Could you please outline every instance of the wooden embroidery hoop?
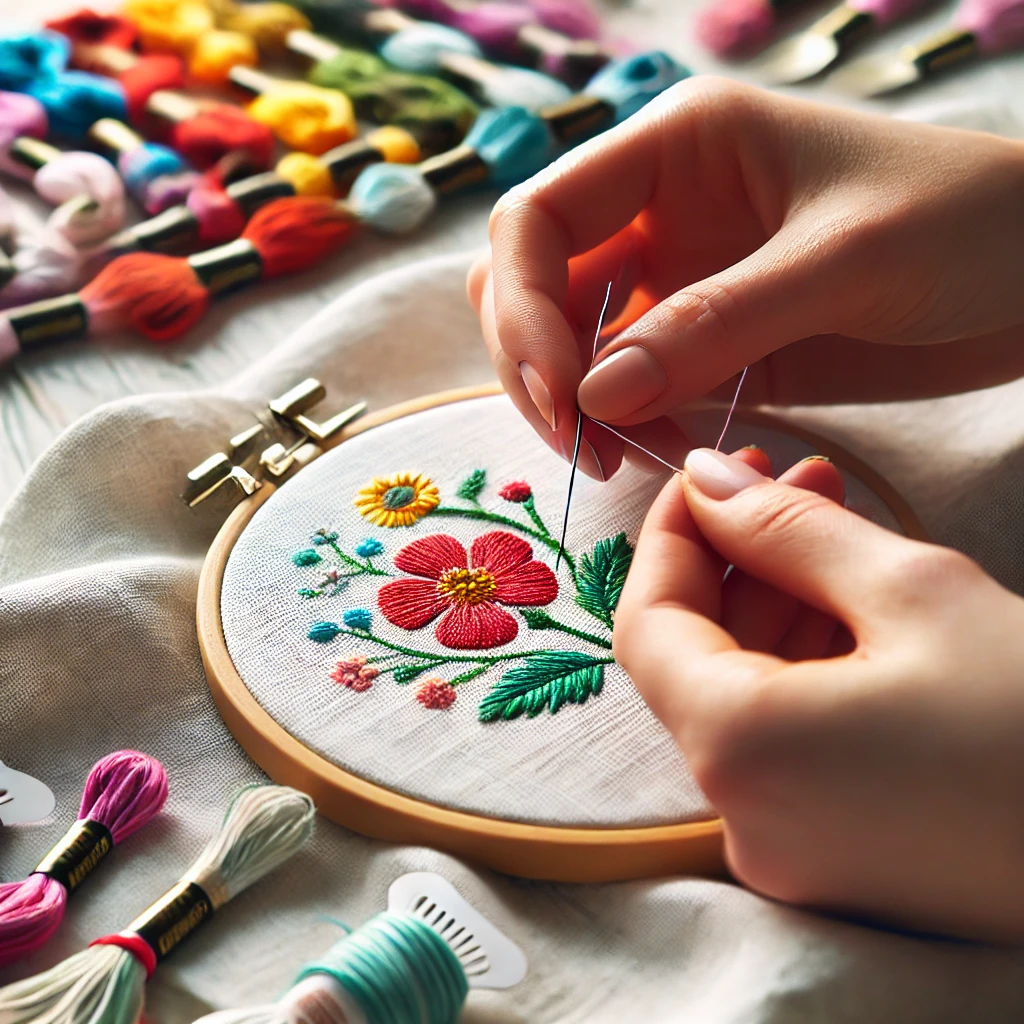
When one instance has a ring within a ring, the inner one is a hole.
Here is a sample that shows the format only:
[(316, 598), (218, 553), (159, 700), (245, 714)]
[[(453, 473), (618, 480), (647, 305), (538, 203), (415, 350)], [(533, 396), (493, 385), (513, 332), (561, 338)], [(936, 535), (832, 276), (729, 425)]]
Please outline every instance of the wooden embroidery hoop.
[[(234, 509), (218, 533), (204, 563), (199, 584), (197, 607), (198, 640), (209, 685), (220, 714), (242, 748), (275, 781), (307, 792), (325, 817), (366, 836), (396, 843), (430, 846), (507, 874), (534, 879), (589, 883), (680, 874), (719, 876), (726, 874), (720, 819), (636, 828), (567, 828), (510, 822), (441, 807), (401, 794), (365, 780), (319, 756), (293, 737), (260, 706), (239, 675), (226, 646), (221, 619), (221, 591), (225, 568), (232, 549), (258, 508), (277, 490), (269, 481)], [(865, 483), (887, 503), (909, 537), (928, 539), (914, 512), (885, 479), (835, 443), (764, 413), (738, 411), (734, 422), (771, 428), (806, 442)], [(498, 383), (434, 394), (384, 409), (349, 425), (327, 449), (392, 420), (447, 404), (502, 393)]]

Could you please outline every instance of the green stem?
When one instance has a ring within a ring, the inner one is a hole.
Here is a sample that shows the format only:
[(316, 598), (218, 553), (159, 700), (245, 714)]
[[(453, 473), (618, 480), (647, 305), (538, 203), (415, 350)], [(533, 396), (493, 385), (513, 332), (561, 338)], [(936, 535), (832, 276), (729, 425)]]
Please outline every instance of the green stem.
[(611, 642), (588, 632), (577, 629), (552, 618), (546, 628), (557, 630), (580, 639), (587, 641), (603, 648), (611, 650), (613, 646)]
[(531, 519), (545, 536), (550, 537), (551, 535), (548, 529), (536, 509), (533, 494), (522, 504), (524, 508)]
[(346, 564), (358, 570), (354, 575), (367, 574), (379, 576), (390, 576), (391, 574), (385, 571), (375, 568), (370, 564), (368, 558), (365, 565), (357, 560), (349, 556), (342, 551), (336, 542), (330, 542), (330, 546), (337, 556)]
[[(472, 663), (490, 666), (501, 662), (524, 658), (546, 653), (544, 650), (537, 650), (507, 653), (501, 655), (479, 656), (452, 654), (438, 655), (398, 645), (377, 637), (370, 633), (360, 632), (340, 628), (337, 635), (347, 635), (359, 639), (371, 641), (396, 652), (412, 657), (441, 664), (448, 663)], [(612, 662), (615, 658), (610, 658), (603, 661)]]
[[(450, 515), (494, 522), (515, 529), (532, 537), (552, 550), (558, 553), (559, 543), (554, 538), (515, 520), (497, 513), (481, 509), (465, 509), (452, 507), (440, 506), (433, 510), (432, 515)], [(566, 562), (574, 581), (576, 576), (574, 559), (565, 551), (562, 556)]]

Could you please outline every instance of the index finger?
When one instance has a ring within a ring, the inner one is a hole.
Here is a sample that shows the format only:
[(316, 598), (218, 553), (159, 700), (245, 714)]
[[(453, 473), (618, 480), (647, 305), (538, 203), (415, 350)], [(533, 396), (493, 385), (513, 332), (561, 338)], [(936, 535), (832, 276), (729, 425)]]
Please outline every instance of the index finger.
[(556, 420), (568, 423), (576, 407), (576, 388), (589, 364), (583, 367), (575, 330), (566, 317), (570, 259), (599, 245), (627, 226), (649, 202), (657, 179), (659, 135), (647, 118), (632, 118), (559, 159), (550, 168), (508, 193), (498, 203), (491, 217), (490, 229), (496, 329), (502, 349), (512, 366), (528, 362), (542, 379), (553, 400)]

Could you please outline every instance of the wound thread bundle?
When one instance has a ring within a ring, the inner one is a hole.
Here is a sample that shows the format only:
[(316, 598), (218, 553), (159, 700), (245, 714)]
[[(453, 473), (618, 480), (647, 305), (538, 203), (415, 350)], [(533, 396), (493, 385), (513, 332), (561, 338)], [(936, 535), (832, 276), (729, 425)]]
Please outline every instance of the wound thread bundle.
[(95, 940), (91, 946), (48, 971), (0, 989), (0, 1019), (7, 1024), (27, 1024), (44, 1019), (50, 1024), (135, 1024), (143, 1009), (145, 984), (159, 962), (223, 905), (297, 853), (311, 835), (315, 810), (309, 797), (285, 786), (253, 786), (239, 792), (231, 802), (219, 832), (173, 888), (121, 932)]
[(62, 920), (67, 898), (110, 850), (146, 824), (162, 809), (167, 797), (167, 778), (163, 766), (151, 756), (125, 749), (109, 755), (95, 764), (87, 778), (77, 819), (66, 834), (49, 852), (24, 882), (0, 884), (0, 966), (28, 955), (46, 943), (56, 931)]
[(565, 84), (539, 72), (523, 68), (494, 64), (486, 60), (478, 43), (465, 33), (444, 25), (417, 21), (396, 10), (378, 8), (367, 0), (298, 0), (296, 5), (309, 19), (317, 30), (330, 37), (376, 48), (383, 59), (402, 70), (447, 78), (485, 104), (494, 106), (519, 105), (533, 110), (569, 99), (570, 91)]

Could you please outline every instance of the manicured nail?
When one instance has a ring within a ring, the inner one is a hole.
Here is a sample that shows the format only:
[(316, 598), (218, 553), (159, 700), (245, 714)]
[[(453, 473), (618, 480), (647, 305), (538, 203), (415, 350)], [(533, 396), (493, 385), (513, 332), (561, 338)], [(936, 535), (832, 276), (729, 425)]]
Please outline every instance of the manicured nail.
[(540, 375), (528, 362), (523, 361), (518, 365), (524, 383), (532, 400), (552, 431), (556, 430), (556, 418), (554, 404), (551, 394)]
[(719, 500), (729, 498), (747, 487), (765, 481), (766, 477), (744, 463), (720, 452), (705, 448), (691, 450), (684, 463), (684, 468), (692, 482), (708, 497)]
[(581, 409), (594, 419), (615, 420), (629, 415), (648, 405), (662, 394), (669, 385), (668, 375), (656, 357), (642, 346), (631, 346), (618, 351), (596, 365), (584, 378), (578, 390), (578, 401)]

